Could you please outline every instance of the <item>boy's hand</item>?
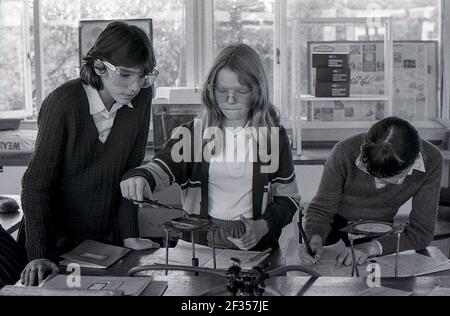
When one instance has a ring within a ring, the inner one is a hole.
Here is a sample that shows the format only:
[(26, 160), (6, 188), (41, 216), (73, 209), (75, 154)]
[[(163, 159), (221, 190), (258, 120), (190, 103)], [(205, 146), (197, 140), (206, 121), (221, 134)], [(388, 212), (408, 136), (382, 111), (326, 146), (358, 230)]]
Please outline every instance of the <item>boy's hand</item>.
[[(362, 265), (366, 262), (368, 258), (381, 255), (379, 246), (373, 241), (368, 242), (357, 245), (354, 246), (355, 259), (358, 265)], [(350, 247), (347, 247), (338, 255), (337, 260), (338, 263), (343, 265), (350, 266), (353, 260)]]
[(21, 274), (21, 283), (26, 286), (36, 286), (43, 282), (47, 275), (51, 274), (52, 275), (56, 275), (59, 273), (59, 269), (57, 265), (53, 262), (47, 259), (37, 259), (28, 263), (24, 269)]

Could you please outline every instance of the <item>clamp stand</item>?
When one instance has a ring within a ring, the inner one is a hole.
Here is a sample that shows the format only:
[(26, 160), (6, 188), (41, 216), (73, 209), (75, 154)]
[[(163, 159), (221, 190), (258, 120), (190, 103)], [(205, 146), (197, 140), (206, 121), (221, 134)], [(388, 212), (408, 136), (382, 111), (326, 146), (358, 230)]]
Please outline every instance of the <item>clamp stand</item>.
[[(358, 221), (350, 224), (342, 229), (340, 231), (347, 233), (349, 238), (352, 258), (352, 269), (351, 276), (359, 277), (359, 272), (357, 264), (356, 257), (354, 249), (354, 241), (358, 239), (365, 238), (376, 238), (388, 235), (397, 232), (396, 228), (393, 224), (389, 223), (372, 221)], [(396, 264), (397, 266), (399, 247), (399, 243), (400, 233), (398, 233), (397, 253)]]
[(394, 277), (398, 278), (398, 271), (399, 261), (400, 245), (401, 233), (403, 233), (405, 228), (405, 226), (401, 224), (400, 224), (396, 226), (394, 233), (396, 233), (397, 237), (396, 255), (395, 258), (395, 268)]
[[(216, 257), (215, 240), (214, 233), (218, 227), (213, 224), (207, 219), (194, 218), (199, 222), (198, 227), (182, 227), (178, 226), (171, 221), (166, 222), (161, 225), (165, 228), (166, 236), (166, 256), (165, 260), (166, 266), (169, 266), (169, 252), (168, 241), (171, 230), (179, 233), (183, 233), (190, 232), (192, 245), (192, 257), (191, 262), (193, 268), (199, 268), (199, 260), (196, 256), (195, 245), (195, 232), (204, 231), (211, 235), (213, 259), (213, 269), (216, 269)], [(168, 275), (168, 271), (166, 268), (165, 274)], [(198, 275), (198, 272), (195, 272), (195, 275)]]
[(353, 234), (348, 234), (348, 237), (350, 242), (350, 246), (352, 258), (352, 270), (351, 275), (352, 277), (356, 275), (356, 277), (359, 277), (360, 276), (358, 266), (358, 264), (356, 260), (356, 257), (354, 249), (354, 240), (361, 238), (365, 237), (364, 236), (360, 236)]

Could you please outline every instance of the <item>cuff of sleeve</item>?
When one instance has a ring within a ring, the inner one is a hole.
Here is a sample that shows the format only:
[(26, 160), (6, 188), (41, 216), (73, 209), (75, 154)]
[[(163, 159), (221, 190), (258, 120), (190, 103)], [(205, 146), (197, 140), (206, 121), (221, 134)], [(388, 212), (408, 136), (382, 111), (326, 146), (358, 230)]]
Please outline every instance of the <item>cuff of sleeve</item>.
[(382, 255), (383, 251), (383, 247), (381, 243), (379, 241), (375, 240), (373, 240), (377, 246), (378, 248), (378, 255)]
[(123, 181), (133, 177), (138, 177), (136, 176), (144, 177), (147, 181), (150, 186), (152, 192), (154, 192), (156, 187), (156, 182), (153, 176), (150, 171), (147, 170), (142, 168), (134, 168), (125, 172), (121, 179), (121, 181)]
[(315, 226), (316, 225), (312, 226), (307, 224), (305, 226), (305, 232), (309, 240), (315, 235), (317, 235), (321, 237), (322, 241), (323, 245), (327, 239), (329, 232), (325, 229), (320, 228)]
[(375, 240), (381, 245), (382, 251), (381, 255), (388, 255), (396, 252), (396, 243), (392, 236), (385, 236)]
[(37, 244), (27, 244), (27, 257), (28, 261), (45, 258), (49, 259), (53, 259), (54, 258), (49, 258), (48, 256), (46, 247), (43, 246), (36, 243)]

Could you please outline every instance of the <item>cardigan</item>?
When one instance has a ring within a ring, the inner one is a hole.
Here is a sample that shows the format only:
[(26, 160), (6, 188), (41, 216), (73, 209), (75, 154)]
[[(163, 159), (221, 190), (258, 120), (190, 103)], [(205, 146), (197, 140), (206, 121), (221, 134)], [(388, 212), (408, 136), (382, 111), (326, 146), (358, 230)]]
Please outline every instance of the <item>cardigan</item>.
[(113, 126), (106, 142), (102, 143), (98, 138), (98, 132), (89, 110), (89, 103), (80, 78), (64, 84), (52, 92), (43, 102), (38, 118), (38, 132), (35, 149), (22, 180), (22, 204), (25, 217), (25, 229), (28, 260), (54, 257), (57, 238), (61, 236), (79, 242), (86, 239), (103, 239), (114, 234), (114, 243), (118, 243), (125, 238), (138, 236), (137, 209), (132, 203), (122, 198), (120, 192), (120, 178), (126, 170), (140, 165), (144, 159), (149, 127), (151, 106), (151, 89), (142, 89), (132, 101), (134, 108), (122, 107), (117, 113)]
[[(412, 197), (412, 210), (409, 217), (409, 222), (401, 236), (400, 243), (400, 251), (411, 249), (420, 250), (426, 248), (433, 239), (438, 206), (443, 160), (441, 153), (435, 146), (425, 140), (421, 140), (422, 152), (426, 172), (415, 170), (407, 176), (402, 184), (387, 184), (381, 188), (377, 188), (373, 176), (359, 169), (355, 163), (360, 153), (360, 147), (364, 139), (365, 134), (360, 134), (338, 143), (333, 149), (325, 165), (320, 185), (317, 193), (307, 208), (305, 219), (305, 229), (309, 239), (314, 235), (318, 235), (325, 241), (331, 230), (334, 215), (342, 216), (346, 221), (370, 220), (392, 222), (400, 207)], [(381, 244), (384, 256), (396, 252), (397, 236), (393, 234), (375, 239)]]
[[(264, 249), (268, 247), (279, 248), (278, 239), (281, 234), (282, 228), (292, 221), (293, 216), (299, 207), (300, 201), (290, 146), (286, 130), (281, 126), (279, 130), (279, 164), (274, 172), (260, 172), (270, 163), (261, 161), (259, 154), (253, 165), (252, 196), (253, 214), (253, 220), (263, 219), (268, 222), (269, 232), (254, 249)], [(157, 153), (152, 161), (143, 166), (131, 170), (124, 174), (123, 180), (136, 176), (144, 177), (148, 182), (153, 193), (158, 192), (176, 183), (180, 185), (182, 205), (187, 212), (198, 215), (202, 218), (208, 218), (208, 194), (209, 162), (205, 159), (194, 159), (195, 150), (190, 150), (191, 160), (177, 162), (171, 157), (172, 149), (179, 140), (179, 134), (175, 132), (162, 150)], [(197, 119), (180, 126), (185, 131), (189, 131), (189, 135), (194, 135), (195, 126), (201, 126), (201, 122)], [(190, 141), (191, 148), (196, 148), (192, 137)]]

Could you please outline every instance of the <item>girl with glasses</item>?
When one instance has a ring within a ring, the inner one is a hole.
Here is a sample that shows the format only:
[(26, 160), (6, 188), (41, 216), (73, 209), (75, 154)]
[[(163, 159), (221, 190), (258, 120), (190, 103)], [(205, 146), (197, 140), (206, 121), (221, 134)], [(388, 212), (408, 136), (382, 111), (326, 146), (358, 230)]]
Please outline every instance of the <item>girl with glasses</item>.
[[(183, 207), (190, 214), (209, 219), (220, 228), (214, 234), (215, 246), (222, 248), (237, 248), (245, 250), (255, 249), (278, 248), (278, 241), (282, 228), (291, 222), (292, 218), (298, 207), (300, 199), (297, 187), (289, 141), (285, 130), (281, 125), (276, 109), (269, 99), (269, 88), (267, 76), (260, 57), (256, 51), (247, 45), (238, 44), (226, 47), (218, 54), (205, 82), (202, 95), (203, 110), (199, 118), (180, 127), (178, 131), (184, 131), (184, 136), (206, 135), (213, 130), (215, 143), (210, 158), (203, 155), (208, 149), (209, 142), (205, 142), (198, 148), (190, 141), (190, 148), (183, 148), (184, 153), (189, 152), (181, 161), (175, 157), (179, 149), (179, 133), (175, 132), (164, 148), (158, 152), (152, 162), (128, 172), (124, 175), (121, 187), (123, 197), (139, 202), (175, 183), (180, 184)], [(272, 170), (265, 170), (269, 162), (262, 157), (260, 149), (267, 147), (277, 162)], [(199, 235), (197, 243), (211, 245), (212, 241), (210, 236)], [(267, 138), (255, 137), (265, 129), (270, 136), (270, 145)]]
[[(348, 244), (348, 237), (339, 231), (346, 226), (349, 221), (369, 220), (385, 222), (392, 222), (400, 207), (412, 197), (412, 208), (407, 225), (400, 241), (400, 251), (412, 249), (421, 250), (427, 247), (433, 238), (438, 206), (443, 160), (441, 153), (434, 145), (420, 138), (415, 128), (405, 120), (395, 117), (388, 117), (374, 124), (367, 133), (354, 136), (337, 144), (332, 151), (326, 163), (318, 191), (306, 210), (305, 228), (314, 256), (310, 256), (303, 245), (300, 251), (300, 257), (305, 264), (314, 264), (320, 261), (323, 245), (333, 244), (342, 239)], [(363, 264), (371, 257), (396, 253), (397, 238), (395, 233), (372, 240), (366, 240), (355, 246), (355, 256), (358, 264)], [(351, 250), (347, 247), (337, 257), (338, 263), (348, 265), (352, 263)]]
[(152, 45), (144, 31), (122, 22), (113, 22), (108, 25), (84, 58), (79, 78), (65, 83), (52, 92), (43, 102), (38, 119), (38, 133), (35, 150), (22, 181), (22, 204), (25, 217), (25, 238), (29, 263), (22, 273), (22, 284), (33, 285), (42, 280), (46, 274), (59, 271), (56, 264), (58, 256), (72, 249), (84, 240), (89, 239), (139, 249), (152, 246), (152, 242), (139, 239), (136, 207), (120, 195), (119, 179), (125, 171), (141, 164), (145, 154), (151, 112), (152, 86), (158, 74)]

